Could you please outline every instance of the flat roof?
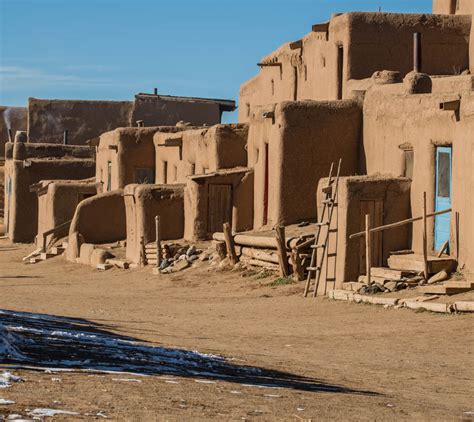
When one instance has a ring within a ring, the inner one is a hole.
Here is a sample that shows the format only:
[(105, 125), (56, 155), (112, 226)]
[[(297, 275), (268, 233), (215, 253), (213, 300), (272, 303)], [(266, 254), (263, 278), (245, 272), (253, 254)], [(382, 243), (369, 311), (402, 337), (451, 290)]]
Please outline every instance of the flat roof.
[(172, 101), (193, 102), (199, 102), (217, 104), (219, 105), (222, 111), (234, 111), (236, 108), (236, 103), (234, 100), (222, 99), (209, 98), (197, 97), (191, 97), (179, 96), (167, 95), (144, 93), (139, 93), (134, 97), (145, 97), (162, 98), (166, 100)]

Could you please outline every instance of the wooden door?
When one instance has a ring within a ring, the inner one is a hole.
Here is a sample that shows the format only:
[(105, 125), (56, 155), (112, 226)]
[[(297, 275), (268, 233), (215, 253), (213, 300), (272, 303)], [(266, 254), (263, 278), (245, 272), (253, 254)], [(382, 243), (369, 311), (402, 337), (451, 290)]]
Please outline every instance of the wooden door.
[(221, 232), (223, 229), (223, 224), (228, 223), (232, 224), (232, 184), (210, 184), (208, 187), (208, 233)]
[[(371, 227), (383, 226), (383, 200), (367, 200), (360, 202), (360, 215), (359, 219), (360, 223), (360, 230), (365, 231), (365, 215), (369, 214), (371, 218)], [(383, 263), (383, 232), (372, 233), (372, 267), (381, 267)], [(366, 264), (365, 241), (365, 237), (361, 237), (360, 243), (359, 264), (359, 274), (366, 274)]]

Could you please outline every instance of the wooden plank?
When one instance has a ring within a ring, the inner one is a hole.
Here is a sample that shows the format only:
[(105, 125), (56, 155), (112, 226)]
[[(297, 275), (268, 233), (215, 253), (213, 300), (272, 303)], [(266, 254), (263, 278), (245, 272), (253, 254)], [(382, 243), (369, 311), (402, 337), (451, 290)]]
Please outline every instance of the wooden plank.
[(471, 286), (461, 287), (451, 287), (444, 285), (431, 285), (427, 286), (419, 286), (419, 292), (425, 294), (448, 295), (452, 295), (469, 291), (471, 290)]
[(257, 259), (264, 261), (271, 262), (269, 263), (279, 264), (279, 258), (277, 254), (270, 252), (259, 250), (254, 248), (244, 247), (242, 249), (242, 255), (246, 256), (250, 258)]
[(232, 185), (228, 184), (210, 184), (208, 187), (208, 232), (213, 233), (219, 231), (223, 224), (227, 222), (232, 223)]
[(398, 281), (402, 280), (402, 278), (411, 276), (413, 273), (409, 271), (398, 270), (394, 270), (389, 268), (379, 267), (372, 267), (371, 270), (371, 276), (381, 277), (382, 278), (390, 280)]
[(426, 196), (426, 192), (423, 192), (423, 268), (425, 279), (428, 280), (429, 278), (428, 255), (427, 234), (427, 211)]
[(161, 225), (160, 216), (158, 215), (156, 216), (155, 217), (155, 233), (156, 241), (155, 239), (156, 245), (155, 243), (156, 251), (156, 258), (157, 262), (156, 263), (156, 267), (159, 268), (161, 264), (162, 257), (161, 244)]

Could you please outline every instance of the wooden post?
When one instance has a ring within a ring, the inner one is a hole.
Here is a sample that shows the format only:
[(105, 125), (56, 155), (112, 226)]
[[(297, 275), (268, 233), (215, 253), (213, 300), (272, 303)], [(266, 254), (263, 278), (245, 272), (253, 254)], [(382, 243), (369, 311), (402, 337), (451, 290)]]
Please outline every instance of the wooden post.
[(455, 257), (457, 261), (459, 261), (460, 241), (460, 213), (455, 211)]
[(231, 232), (231, 228), (230, 223), (224, 223), (223, 228), (224, 236), (227, 249), (227, 252), (231, 265), (233, 265), (237, 264), (238, 260), (236, 253), (235, 248), (234, 240)]
[(158, 268), (160, 268), (161, 263), (162, 259), (161, 240), (161, 225), (160, 216), (158, 215), (156, 216), (155, 217), (155, 222), (156, 242), (156, 255), (157, 259), (156, 266)]
[(365, 232), (366, 254), (366, 264), (367, 284), (370, 285), (371, 283), (371, 265), (372, 261), (371, 252), (371, 234), (370, 230), (371, 222), (370, 214), (366, 214), (365, 219)]
[(300, 254), (296, 248), (292, 249), (291, 257), (293, 272), (293, 279), (296, 281), (303, 281), (305, 277), (304, 276), (304, 269), (302, 264), (302, 260)]
[(275, 228), (276, 234), (278, 258), (279, 256), (280, 273), (281, 277), (285, 277), (285, 278), (289, 276), (289, 271), (287, 254), (286, 247), (285, 231), (285, 227), (281, 225), (277, 225)]
[(430, 279), (429, 278), (428, 256), (427, 233), (427, 211), (426, 196), (426, 192), (423, 192), (423, 251), (424, 271), (424, 275), (426, 280)]
[(140, 265), (143, 266), (147, 264), (146, 255), (146, 250), (145, 245), (144, 238), (145, 237), (141, 236), (140, 241)]

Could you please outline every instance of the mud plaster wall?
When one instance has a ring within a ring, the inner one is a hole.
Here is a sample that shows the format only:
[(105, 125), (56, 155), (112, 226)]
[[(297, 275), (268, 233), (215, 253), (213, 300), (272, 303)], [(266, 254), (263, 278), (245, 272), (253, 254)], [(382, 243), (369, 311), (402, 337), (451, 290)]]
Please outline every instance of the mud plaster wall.
[(0, 106), (0, 158), (4, 157), (5, 149), (5, 144), (9, 141), (8, 131), (8, 127), (10, 127), (12, 131), (12, 135), (14, 139), (16, 131), (26, 131), (27, 127), (27, 108), (21, 107), (16, 107)]
[[(97, 187), (95, 181), (87, 183), (83, 182), (63, 181), (54, 181), (56, 182), (46, 181), (43, 190), (38, 196), (38, 234), (37, 238), (38, 246), (42, 246), (42, 234), (47, 231), (64, 223), (72, 219), (74, 215), (77, 205), (83, 200), (85, 196), (91, 196), (97, 194)], [(68, 231), (67, 229), (60, 234), (67, 235)], [(51, 234), (47, 239), (48, 244), (52, 236)]]
[(275, 119), (261, 117), (264, 107), (256, 112), (250, 124), (248, 148), (249, 166), (254, 169), (254, 229), (261, 228), (264, 224), (264, 205), (266, 148), (268, 148), (268, 218), (267, 225), (283, 224), (287, 225), (305, 220), (313, 220), (316, 216), (316, 190), (320, 178), (328, 176), (331, 163), (336, 163), (342, 158), (341, 176), (355, 174), (358, 168), (358, 148), (361, 131), (361, 106), (354, 101), (346, 100), (330, 102), (285, 102), (275, 105)]
[(161, 220), (161, 240), (167, 240), (180, 239), (183, 237), (184, 225), (184, 206), (183, 202), (184, 190), (184, 185), (169, 186), (157, 185), (142, 185), (132, 184), (125, 187), (124, 195), (126, 212), (127, 242), (126, 257), (133, 262), (140, 263), (141, 243), (141, 238), (143, 237), (145, 244), (156, 240), (155, 216), (159, 215)]
[(217, 184), (232, 185), (232, 210), (231, 215), (232, 221), (230, 221), (233, 232), (239, 232), (252, 229), (253, 225), (253, 171), (244, 170), (240, 172), (227, 172), (223, 171), (207, 176), (209, 177), (188, 178), (186, 183), (184, 209), (185, 211), (185, 227), (184, 236), (186, 240), (192, 241), (208, 239), (212, 237), (212, 230), (209, 229), (209, 209), (210, 205), (209, 196), (209, 186), (213, 184)]
[(183, 121), (195, 126), (200, 126), (204, 124), (211, 125), (220, 123), (221, 119), (220, 105), (209, 101), (204, 101), (179, 99), (175, 99), (151, 95), (137, 95), (135, 98), (134, 107), (131, 120), (133, 126), (137, 120), (143, 120), (145, 126), (161, 126), (174, 125), (180, 121)]
[(471, 22), (468, 16), (447, 16), (377, 13), (346, 13), (331, 19), (328, 32), (321, 31), (308, 34), (302, 40), (302, 47), (291, 50), (289, 42), (262, 59), (263, 63), (280, 62), (281, 66), (264, 66), (258, 74), (241, 86), (239, 102), (239, 122), (247, 122), (250, 118), (250, 113), (253, 106), (293, 100), (332, 100), (338, 98), (338, 58), (340, 46), (343, 55), (342, 76), (342, 88), (343, 98), (350, 98), (351, 91), (348, 81), (368, 78), (377, 70), (398, 70), (404, 75), (413, 69), (413, 32), (423, 33), (423, 71), (430, 74), (453, 74), (454, 69), (463, 70), (469, 68), (469, 41)]
[[(452, 146), (452, 209), (460, 213), (460, 226), (459, 261), (471, 273), (474, 267), (474, 222), (472, 216), (473, 202), (472, 195), (466, 194), (474, 189), (474, 177), (472, 167), (472, 161), (474, 157), (474, 96), (472, 92), (459, 94), (405, 95), (383, 95), (381, 91), (372, 93), (368, 91), (364, 105), (364, 154), (368, 173), (383, 172), (397, 176), (402, 175), (404, 170), (403, 151), (398, 146), (410, 143), (414, 151), (414, 169), (411, 193), (412, 216), (422, 216), (422, 192), (427, 191), (428, 212), (434, 211), (435, 195), (435, 179), (436, 163), (435, 154), (437, 146)], [(422, 253), (422, 235), (420, 223), (414, 223), (412, 249), (418, 253)], [(454, 111), (440, 111), (440, 103), (457, 99), (461, 96), (459, 122)], [(432, 251), (434, 239), (434, 219), (428, 219), (428, 246)], [(454, 215), (451, 212), (451, 240), (452, 254), (456, 254)]]
[(72, 145), (84, 145), (86, 141), (97, 137), (103, 133), (119, 127), (125, 127), (130, 125), (131, 116), (133, 103), (128, 101), (97, 101), (75, 100), (51, 100), (28, 98), (28, 130), (29, 142), (63, 143), (63, 131), (68, 129), (68, 143)]
[(95, 161), (90, 159), (74, 159), (69, 158), (60, 160), (54, 159), (30, 159), (26, 161), (9, 159), (5, 163), (5, 182), (11, 181), (11, 192), (7, 192), (5, 199), (5, 220), (8, 224), (8, 237), (14, 242), (32, 242), (38, 231), (38, 201), (36, 192), (30, 192), (30, 185), (37, 183), (42, 180), (71, 179), (75, 180), (88, 178), (94, 175)]
[[(358, 276), (366, 273), (365, 266), (360, 269), (360, 261), (365, 262), (365, 237), (349, 240), (349, 235), (362, 231), (365, 225), (365, 219), (361, 206), (361, 201), (383, 201), (383, 219), (376, 225), (383, 225), (393, 223), (410, 217), (410, 179), (404, 178), (394, 178), (383, 176), (355, 176), (340, 178), (336, 209), (332, 222), (331, 228), (338, 230), (336, 234), (331, 234), (328, 250), (328, 253), (337, 252), (336, 261), (329, 257), (328, 278), (333, 277), (335, 268), (336, 288), (342, 288), (342, 283), (346, 281), (357, 281)], [(387, 265), (386, 261), (391, 252), (408, 248), (409, 232), (409, 225), (400, 228), (382, 232), (379, 236), (381, 236), (381, 252), (383, 266)], [(322, 200), (326, 197), (322, 192), (322, 188), (327, 185), (327, 178), (320, 180), (318, 188), (318, 216), (322, 214), (323, 207)], [(378, 255), (377, 251), (373, 250), (373, 259)], [(326, 273), (326, 268), (323, 266), (323, 277)], [(328, 285), (332, 289), (333, 285), (331, 281)], [(372, 241), (375, 249), (376, 242)], [(372, 221), (376, 221), (373, 214)], [(326, 234), (322, 232), (323, 239)], [(324, 283), (319, 285), (322, 289)], [(320, 289), (319, 293), (325, 293)]]
[(81, 201), (77, 207), (70, 227), (69, 234), (70, 238), (76, 231), (83, 236), (85, 243), (100, 244), (125, 240), (126, 236), (126, 217), (124, 200), (123, 195), (124, 191), (120, 189), (112, 192), (107, 192), (99, 194)]
[[(247, 157), (246, 146), (248, 134), (248, 126), (240, 124), (236, 125), (223, 125), (219, 124), (207, 129), (190, 130), (180, 133), (171, 135), (164, 133), (157, 133), (154, 138), (156, 154), (156, 182), (161, 184), (186, 183), (186, 177), (191, 175), (211, 173), (221, 169), (237, 167), (245, 167), (247, 163)], [(181, 142), (182, 146), (164, 146), (165, 142), (170, 139)]]
[(474, 3), (470, 0), (433, 0), (433, 13), (438, 14), (474, 14)]
[[(153, 142), (153, 136), (158, 131), (163, 131), (167, 133), (172, 133), (179, 132), (183, 129), (172, 126), (173, 127), (119, 128), (101, 135), (97, 153), (96, 180), (101, 184), (103, 191), (107, 191), (108, 175), (108, 164), (110, 161), (111, 167), (111, 190), (120, 189), (124, 188), (127, 184), (136, 183), (136, 169), (150, 169), (154, 173), (155, 165), (155, 148)], [(153, 183), (154, 179), (148, 182)]]

